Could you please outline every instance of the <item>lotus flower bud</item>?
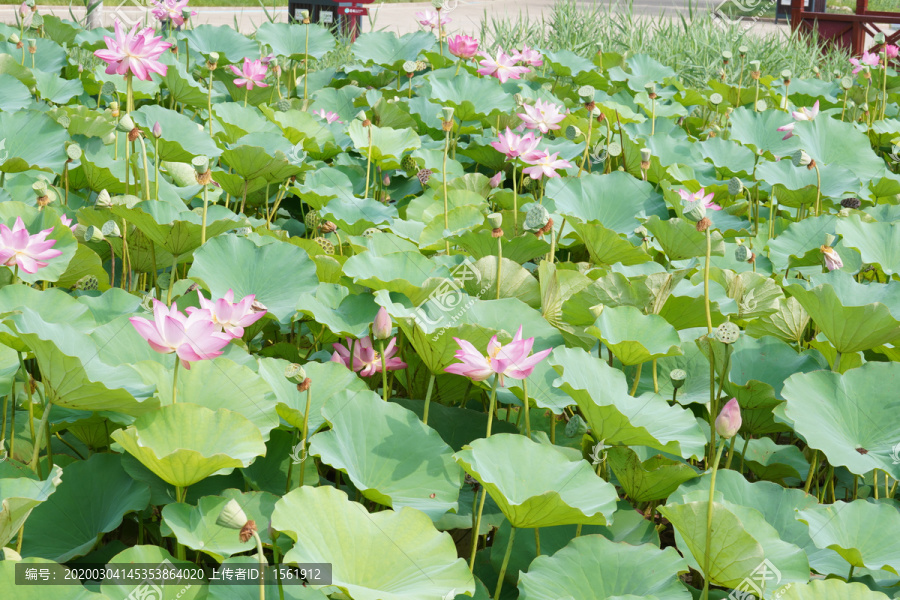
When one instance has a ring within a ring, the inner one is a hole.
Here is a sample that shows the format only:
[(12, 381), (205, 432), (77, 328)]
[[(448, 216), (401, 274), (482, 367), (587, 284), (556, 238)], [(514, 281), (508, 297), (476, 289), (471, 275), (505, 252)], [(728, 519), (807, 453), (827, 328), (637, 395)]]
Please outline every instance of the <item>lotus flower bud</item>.
[(861, 206), (861, 202), (859, 198), (851, 197), (853, 198), (846, 198), (842, 199), (840, 203), (842, 207), (850, 209), (857, 209)]
[(740, 330), (738, 326), (730, 321), (726, 321), (718, 326), (716, 330), (716, 339), (720, 342), (727, 345), (735, 343), (740, 336)]
[(489, 181), (489, 185), (493, 188), (497, 188), (503, 180), (504, 173), (502, 171), (498, 171)]
[(674, 389), (679, 389), (684, 385), (687, 375), (685, 371), (681, 369), (675, 369), (670, 372), (670, 380)]
[(67, 157), (69, 161), (75, 161), (80, 159), (82, 155), (82, 151), (79, 145), (75, 142), (71, 142), (66, 144), (66, 151)]
[(155, 138), (159, 139), (161, 137), (162, 133), (162, 129), (161, 125), (158, 121), (156, 122), (155, 122), (152, 128), (152, 134)]
[(99, 242), (105, 240), (104, 236), (102, 232), (99, 228), (92, 226), (88, 226), (84, 234), (84, 238), (83, 238), (85, 242)]
[(196, 157), (192, 159), (192, 165), (198, 175), (206, 174), (209, 170), (209, 158), (201, 155)]
[(135, 127), (134, 121), (132, 120), (130, 116), (126, 114), (118, 121), (117, 128), (119, 131), (128, 133), (132, 131)]
[(741, 426), (742, 422), (739, 403), (736, 398), (732, 398), (723, 408), (715, 421), (716, 431), (721, 438), (730, 439), (737, 434)]
[(387, 340), (391, 335), (393, 326), (391, 318), (387, 311), (384, 307), (381, 307), (375, 317), (372, 328), (373, 336), (376, 340)]
[(791, 160), (794, 166), (797, 167), (808, 166), (812, 164), (812, 159), (804, 150), (800, 149), (793, 153)]
[(873, 40), (875, 45), (881, 45), (885, 43), (885, 35), (883, 32), (879, 31), (874, 35)]
[(247, 524), (248, 520), (247, 516), (244, 512), (241, 507), (234, 499), (230, 499), (225, 505), (217, 519), (216, 524), (222, 527), (237, 530), (241, 530)]
[(121, 237), (121, 232), (119, 227), (115, 220), (109, 220), (102, 225), (101, 231), (102, 235), (106, 237)]
[(490, 213), (487, 218), (489, 224), (493, 229), (497, 229), (502, 227), (502, 222), (503, 218), (501, 213)]
[(285, 369), (284, 374), (285, 378), (298, 385), (302, 383), (307, 377), (305, 370), (302, 366), (296, 363), (290, 363)]
[(96, 201), (96, 206), (105, 208), (112, 206), (111, 197), (109, 193), (106, 189), (102, 189), (98, 194)]

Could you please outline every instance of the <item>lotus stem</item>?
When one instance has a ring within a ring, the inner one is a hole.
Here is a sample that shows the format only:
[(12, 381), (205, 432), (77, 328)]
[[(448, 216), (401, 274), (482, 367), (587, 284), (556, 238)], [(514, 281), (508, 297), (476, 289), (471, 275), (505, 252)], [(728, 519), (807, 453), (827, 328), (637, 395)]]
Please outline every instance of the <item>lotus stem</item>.
[(725, 468), (726, 470), (730, 469), (734, 453), (735, 447), (735, 440), (736, 439), (732, 438), (729, 443), (729, 451), (727, 455), (726, 463)]
[[(13, 377), (12, 386), (9, 394), (5, 396), (3, 404), (2, 427), (0, 430), (0, 457), (5, 458), (11, 455), (11, 452), (8, 456), (5, 452), (6, 444), (6, 436), (7, 416), (9, 408), (10, 398), (15, 394), (15, 377)], [(15, 410), (15, 404), (13, 401), (13, 413)]]
[(711, 229), (708, 227), (705, 232), (706, 240), (706, 257), (704, 268), (704, 299), (706, 320), (707, 322), (708, 335), (712, 335), (712, 325), (709, 288), (710, 269), (711, 257)]
[[(447, 184), (447, 160), (449, 151), (450, 137), (450, 132), (449, 130), (445, 132), (445, 145), (443, 157), (442, 177), (444, 212), (444, 221), (445, 231), (449, 229), (448, 189)], [(445, 239), (446, 249), (446, 254), (450, 256), (450, 248), (449, 239)], [(497, 285), (498, 287), (498, 298), (499, 296), (499, 277), (498, 279)]]
[(386, 403), (390, 395), (390, 390), (388, 389), (387, 376), (386, 363), (384, 351), (385, 343), (384, 345), (384, 340), (379, 340), (380, 352), (380, 360), (382, 368), (381, 371), (382, 371), (383, 399)]
[[(503, 584), (506, 571), (513, 546), (513, 542), (515, 537), (516, 529), (515, 527), (511, 527), (509, 539), (508, 538), (507, 546), (501, 566), (497, 586), (493, 598), (499, 599)], [(535, 531), (537, 536), (537, 528)]]
[(245, 207), (248, 190), (248, 180), (245, 179), (242, 198), (240, 208), (240, 214), (243, 214), (245, 210)]
[(172, 403), (173, 405), (177, 402), (177, 384), (178, 372), (180, 363), (180, 359), (176, 356), (176, 360), (174, 368), (173, 376), (173, 380)]
[(172, 291), (174, 286), (176, 275), (176, 267), (178, 260), (178, 256), (173, 254), (173, 260), (172, 265), (170, 271), (170, 280), (167, 292), (167, 305), (171, 306), (172, 298)]
[(581, 536), (582, 528), (583, 524), (579, 523), (576, 528), (575, 536), (576, 538)]
[(249, 90), (249, 83), (245, 88), (244, 108), (245, 107), (246, 108), (248, 104)]
[(887, 51), (887, 44), (884, 44), (882, 50), (882, 57), (884, 62), (883, 67), (883, 79), (881, 103), (880, 119), (884, 120), (885, 114), (885, 110), (887, 99), (886, 92), (887, 70), (888, 66)]
[(474, 570), (475, 559), (478, 545), (479, 533), (487, 492), (486, 488), (482, 485), (482, 491), (480, 500), (477, 511), (472, 534), (473, 540), (473, 544), (469, 564), (470, 571)]
[(741, 454), (741, 461), (740, 472), (743, 473), (745, 461), (745, 456), (749, 443), (750, 439), (752, 438), (752, 434), (748, 434), (747, 438), (745, 438), (744, 443)]
[(258, 560), (260, 568), (259, 591), (259, 596), (260, 600), (265, 600), (265, 571), (268, 565), (267, 561), (263, 552), (263, 548), (260, 536), (255, 530), (252, 534), (256, 542), (258, 556)]
[[(149, 172), (146, 145), (141, 134), (137, 138), (140, 143), (142, 151), (144, 178), (143, 186), (144, 190), (144, 200), (150, 200)], [(158, 182), (157, 184), (157, 198), (158, 196)]]
[(709, 596), (710, 572), (711, 554), (710, 549), (712, 538), (713, 505), (716, 476), (719, 462), (723, 452), (725, 441), (723, 438), (719, 443), (712, 469), (711, 476), (707, 517), (706, 537), (704, 551), (705, 551), (704, 562), (704, 585), (701, 597), (701, 600), (708, 600)]
[(436, 377), (433, 373), (430, 376), (425, 401), (423, 416), (423, 423), (427, 425), (428, 421), (429, 411), (431, 398)]
[(715, 420), (717, 416), (715, 388), (715, 355), (711, 338), (707, 335), (707, 341), (709, 345), (710, 353), (709, 364), (710, 362), (710, 400), (709, 415), (710, 437), (710, 454), (707, 458), (707, 466), (710, 464), (716, 442), (716, 437)]
[(812, 460), (807, 477), (804, 488), (804, 493), (808, 495), (814, 475), (817, 470), (817, 466), (818, 450), (814, 450), (813, 453)]
[(126, 135), (125, 142), (125, 194), (128, 195), (130, 190), (130, 148), (131, 144)]
[(368, 135), (368, 150), (367, 154), (366, 175), (366, 184), (364, 192), (364, 198), (367, 198), (369, 193), (370, 175), (371, 166), (372, 146), (372, 138), (371, 125), (367, 127)]
[[(534, 531), (535, 535), (536, 551), (536, 556), (541, 556), (540, 541), (539, 528), (535, 528)], [(496, 598), (500, 596), (495, 596), (495, 598)]]
[(156, 138), (155, 143), (155, 153), (154, 157), (155, 169), (155, 200), (159, 201), (159, 142), (159, 138)]
[(556, 435), (555, 435), (557, 420), (555, 413), (551, 413), (551, 428), (550, 437), (551, 443), (555, 445), (556, 441)]
[(657, 359), (652, 359), (653, 374), (652, 372), (653, 377), (654, 393), (659, 394), (658, 376), (657, 363)]
[(841, 120), (843, 123), (846, 109), (846, 106), (848, 98), (849, 89), (848, 89), (844, 91), (844, 95), (842, 105)]
[(203, 208), (202, 217), (201, 240), (201, 245), (205, 244), (206, 238), (207, 221), (208, 203), (208, 185), (204, 183), (203, 188)]
[[(651, 137), (655, 135), (655, 98), (651, 98)], [(624, 146), (623, 151), (624, 153)]]
[(63, 177), (65, 194), (64, 201), (65, 206), (68, 208), (69, 186), (69, 172), (68, 161), (64, 164)]
[[(311, 409), (311, 384), (305, 393), (307, 394), (306, 401), (306, 405), (304, 415), (304, 419), (302, 435), (303, 453), (304, 460), (307, 456), (306, 452), (307, 446), (309, 419), (309, 413)], [(305, 465), (301, 462), (299, 485), (301, 488), (304, 484), (305, 478)], [(288, 480), (288, 487), (290, 484), (290, 480)]]
[(213, 89), (214, 75), (214, 70), (210, 69), (209, 71), (208, 92), (207, 102), (208, 114), (208, 127), (210, 138), (213, 135), (212, 130), (212, 115), (211, 98)]
[(589, 111), (588, 120), (589, 126), (588, 133), (586, 139), (586, 145), (584, 153), (582, 162), (579, 169), (578, 177), (580, 177), (587, 164), (588, 166), (588, 171), (590, 174), (589, 157), (589, 152), (591, 139), (592, 135), (593, 117), (592, 113)]
[(502, 255), (502, 235), (497, 238), (498, 242), (498, 254), (497, 265), (496, 284), (497, 288), (496, 293), (496, 299), (499, 300), (501, 295), (501, 287), (502, 265), (503, 256)]
[[(516, 171), (516, 165), (514, 161), (513, 166), (512, 178), (513, 188), (513, 204), (514, 236), (518, 236), (518, 229), (517, 225), (518, 221), (518, 209), (517, 194)], [(523, 172), (524, 175), (524, 169)]]
[(842, 355), (840, 351), (836, 351), (836, 356), (832, 370), (835, 372), (840, 373), (840, 365), (841, 357)]
[(128, 254), (128, 225), (123, 218), (122, 221), (122, 290), (126, 289), (128, 276), (128, 262), (127, 258)]
[(134, 105), (133, 82), (133, 75), (130, 71), (126, 75), (126, 93), (127, 97), (126, 102), (126, 114), (130, 114), (130, 112), (134, 111)]
[[(288, 466), (286, 481), (285, 494), (289, 493), (291, 489), (292, 472), (293, 470), (294, 462), (293, 457)], [(298, 438), (300, 432), (296, 429), (294, 430), (292, 448), (296, 450), (296, 448), (300, 442)], [(296, 451), (293, 449), (292, 453)]]
[(530, 403), (527, 384), (527, 379), (523, 379), (523, 402), (525, 417), (526, 432), (529, 439), (531, 439), (530, 409)]
[(632, 387), (630, 391), (630, 395), (634, 398), (638, 386), (640, 381), (643, 363), (639, 363), (637, 366)]
[(878, 486), (879, 484), (878, 469), (873, 469), (873, 487), (874, 499), (877, 500), (879, 499), (879, 495)]
[[(39, 479), (43, 479), (39, 462), (40, 442), (44, 435), (48, 425), (50, 410), (53, 403), (47, 402), (44, 407), (43, 413), (39, 427), (37, 436), (32, 438), (34, 446), (31, 462), (31, 469), (38, 474)], [(29, 404), (30, 416), (32, 410), (31, 401)], [(33, 430), (33, 419), (31, 419), (32, 423)], [(48, 452), (49, 450), (49, 442), (48, 444)], [(26, 385), (31, 385), (26, 383)]]
[[(725, 381), (729, 378), (730, 358), (732, 348), (730, 344), (726, 344), (725, 351), (725, 359), (723, 365), (723, 372), (719, 382), (718, 391), (715, 397), (716, 404), (722, 396)], [(717, 411), (713, 411), (714, 414), (717, 414)], [(712, 351), (712, 345), (711, 347), (711, 353)]]
[(308, 68), (309, 57), (308, 53), (309, 43), (309, 35), (310, 25), (307, 23), (305, 27), (306, 31), (305, 47), (304, 66), (304, 107), (306, 106), (307, 98), (308, 98), (307, 94)]

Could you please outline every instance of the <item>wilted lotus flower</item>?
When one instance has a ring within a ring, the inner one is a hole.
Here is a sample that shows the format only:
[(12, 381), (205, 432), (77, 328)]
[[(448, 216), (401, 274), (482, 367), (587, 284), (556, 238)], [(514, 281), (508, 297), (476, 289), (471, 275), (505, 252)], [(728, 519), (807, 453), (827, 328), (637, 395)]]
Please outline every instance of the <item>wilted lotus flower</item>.
[(530, 66), (543, 66), (543, 61), (541, 53), (537, 50), (531, 49), (527, 46), (523, 46), (523, 50), (514, 52), (511, 58), (515, 61), (524, 63)]
[(837, 252), (831, 246), (823, 245), (819, 248), (823, 254), (826, 268), (830, 271), (840, 269), (844, 266), (842, 260)]
[(461, 375), (476, 381), (482, 381), (494, 374), (498, 374), (500, 386), (504, 386), (504, 378), (525, 379), (530, 375), (537, 364), (550, 354), (552, 347), (532, 355), (531, 354), (535, 338), (522, 339), (523, 329), (521, 325), (509, 345), (501, 345), (497, 340), (497, 336), (493, 336), (487, 345), (487, 356), (482, 355), (469, 341), (454, 338), (461, 348), (454, 355), (462, 362), (449, 365), (444, 371)]
[(453, 37), (448, 38), (448, 46), (451, 54), (465, 60), (473, 58), (476, 54), (479, 46), (479, 41), (467, 35), (460, 34)]
[(510, 79), (520, 79), (522, 74), (529, 73), (530, 69), (526, 67), (515, 66), (517, 61), (505, 53), (501, 49), (495, 59), (485, 53), (480, 53), (485, 59), (479, 62), (481, 66), (477, 73), (483, 75), (496, 77), (503, 83)]
[(878, 65), (880, 61), (879, 55), (875, 53), (864, 52), (861, 59), (853, 58), (850, 59), (850, 63), (856, 67), (852, 71), (853, 74), (857, 74), (861, 70), (866, 67), (874, 67)]
[(254, 86), (261, 87), (269, 87), (264, 81), (266, 76), (267, 68), (265, 64), (259, 59), (252, 61), (245, 57), (242, 69), (238, 69), (235, 65), (229, 65), (230, 70), (238, 77), (234, 80), (234, 84), (239, 87), (246, 87), (248, 91), (253, 89)]
[(338, 114), (331, 111), (327, 111), (327, 113), (324, 109), (320, 109), (312, 112), (313, 114), (325, 120), (329, 124), (336, 122), (343, 123), (339, 118)]
[(716, 431), (722, 438), (729, 439), (735, 436), (741, 427), (742, 421), (739, 404), (736, 398), (732, 398), (722, 409), (715, 422)]
[(185, 369), (190, 369), (190, 362), (214, 358), (222, 354), (222, 350), (231, 340), (233, 336), (219, 332), (219, 325), (213, 322), (208, 310), (195, 310), (188, 317), (178, 311), (176, 306), (169, 308), (160, 301), (153, 299), (154, 322), (140, 317), (133, 317), (128, 320), (155, 351), (165, 354), (176, 353)]
[[(349, 369), (351, 365), (351, 356), (349, 348), (354, 347), (352, 364), (352, 370), (364, 377), (370, 376), (382, 372), (381, 355), (373, 347), (371, 338), (367, 336), (357, 341), (355, 348), (350, 338), (346, 339), (346, 346), (339, 343), (333, 343), (334, 353), (330, 361), (342, 363)], [(408, 365), (399, 358), (393, 358), (398, 350), (395, 345), (396, 338), (392, 338), (384, 350), (384, 359), (386, 371), (405, 369)]]
[(523, 158), (531, 166), (524, 168), (523, 172), (528, 175), (534, 180), (540, 179), (544, 176), (552, 178), (561, 176), (555, 171), (558, 169), (563, 169), (572, 167), (571, 163), (562, 159), (558, 159), (559, 152), (553, 153), (552, 155), (545, 151), (536, 151)]
[(12, 231), (4, 224), (0, 224), (0, 263), (10, 267), (17, 266), (27, 273), (34, 274), (41, 268), (45, 267), (49, 264), (45, 261), (61, 256), (62, 251), (50, 249), (57, 241), (45, 239), (53, 231), (53, 227), (32, 235), (28, 232), (21, 217), (17, 217)]
[(200, 295), (201, 310), (195, 307), (187, 307), (186, 312), (191, 315), (196, 312), (206, 312), (208, 318), (230, 336), (238, 338), (243, 336), (245, 327), (249, 327), (265, 315), (266, 310), (256, 311), (252, 310), (256, 295), (248, 295), (235, 304), (233, 290), (229, 289), (222, 298), (214, 302)]
[(392, 328), (392, 321), (390, 316), (385, 308), (381, 306), (373, 322), (373, 335), (376, 340), (386, 340), (391, 336)]
[(185, 18), (197, 15), (196, 11), (191, 11), (187, 10), (188, 0), (153, 0), (154, 7), (151, 11), (154, 16), (163, 24), (170, 22), (174, 26), (179, 27), (183, 26), (185, 22)]
[(520, 136), (515, 134), (507, 127), (505, 133), (500, 134), (498, 141), (490, 143), (491, 147), (500, 152), (506, 155), (509, 160), (535, 152), (541, 138), (535, 136), (532, 131)]
[(537, 100), (534, 106), (528, 105), (523, 106), (524, 113), (518, 113), (517, 116), (522, 119), (527, 129), (537, 129), (544, 133), (549, 133), (547, 131), (561, 129), (558, 123), (564, 119), (565, 115), (556, 104)]
[(131, 31), (124, 33), (118, 20), (114, 24), (115, 34), (115, 39), (103, 36), (108, 49), (94, 51), (95, 56), (108, 63), (105, 73), (124, 75), (130, 72), (140, 80), (151, 81), (150, 72), (155, 72), (165, 77), (168, 68), (157, 60), (172, 44), (163, 41), (162, 37), (156, 37), (152, 28), (148, 27), (139, 31), (140, 23), (136, 24)]
[(796, 122), (799, 121), (813, 121), (819, 112), (819, 102), (817, 99), (812, 108), (807, 108), (803, 107), (798, 111), (793, 111), (792, 116), (795, 121), (794, 123), (790, 123), (776, 129), (778, 131), (787, 133), (782, 139), (785, 140), (791, 137)]
[(451, 18), (440, 12), (426, 10), (426, 11), (415, 12), (415, 17), (421, 26), (433, 29), (444, 26), (452, 22)]

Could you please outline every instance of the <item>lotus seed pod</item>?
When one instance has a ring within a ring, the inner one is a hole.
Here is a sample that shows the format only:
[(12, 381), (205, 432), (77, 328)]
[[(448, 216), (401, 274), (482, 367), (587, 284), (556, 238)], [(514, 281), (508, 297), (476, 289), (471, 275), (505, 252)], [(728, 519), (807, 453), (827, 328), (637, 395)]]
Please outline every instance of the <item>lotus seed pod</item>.
[(656, 86), (655, 82), (648, 82), (644, 86), (648, 94), (655, 94), (656, 92)]
[(851, 197), (853, 198), (846, 198), (842, 199), (840, 203), (842, 207), (849, 209), (857, 209), (861, 206), (861, 202), (859, 198)]
[(357, 113), (356, 118), (357, 119), (361, 121), (365, 121), (368, 119), (365, 112), (361, 110)]
[(245, 237), (249, 235), (252, 231), (253, 230), (249, 227), (240, 227), (235, 230), (235, 235), (242, 237)]
[(433, 173), (430, 169), (424, 168), (417, 173), (417, 177), (420, 181), (420, 182), (424, 187), (431, 177)]
[(674, 388), (677, 389), (681, 388), (684, 385), (687, 375), (685, 371), (681, 369), (675, 369), (670, 372), (670, 380)]
[(747, 247), (743, 245), (738, 245), (735, 249), (734, 255), (736, 261), (741, 262), (746, 262), (749, 258), (749, 251)]
[(126, 132), (131, 132), (135, 127), (134, 123), (130, 116), (126, 114), (118, 121), (117, 128), (119, 131)]
[(335, 249), (333, 243), (323, 237), (317, 237), (313, 239), (321, 248), (326, 255), (332, 255), (335, 253)]
[(873, 38), (874, 44), (879, 45), (881, 45), (885, 43), (885, 35), (882, 31), (878, 31), (874, 36)]
[(723, 344), (732, 344), (736, 342), (740, 335), (740, 330), (738, 326), (730, 321), (726, 321), (718, 326), (716, 333), (716, 339)]
[(92, 275), (86, 275), (78, 280), (75, 285), (75, 289), (87, 291), (97, 290), (99, 286), (99, 282), (96, 276)]
[(836, 236), (831, 234), (826, 234), (825, 237), (825, 246), (831, 247), (833, 246), (836, 239)]
[(523, 96), (519, 93), (515, 93), (517, 94), (514, 94), (514, 102), (515, 102), (517, 106), (522, 106), (525, 104), (525, 100)]
[(201, 175), (207, 173), (209, 170), (209, 158), (205, 156), (198, 156), (192, 159), (192, 165), (195, 169), (196, 173)]
[(403, 70), (407, 73), (413, 73), (417, 70), (417, 66), (415, 61), (406, 61), (403, 65)]
[(216, 521), (216, 524), (222, 527), (236, 530), (240, 530), (248, 523), (248, 518), (238, 503), (234, 499), (230, 499), (223, 508)]
[(786, 69), (781, 72), (781, 76), (784, 81), (789, 82), (793, 73), (790, 70)]
[(722, 58), (725, 63), (727, 64), (733, 57), (733, 55), (731, 51), (726, 50), (721, 53)]
[(96, 227), (92, 226), (88, 226), (84, 234), (84, 238), (83, 238), (85, 242), (99, 242), (105, 239), (100, 229)]
[(33, 51), (36, 47), (37, 44), (36, 39), (27, 39), (28, 43), (29, 49), (32, 53), (34, 53)]
[(565, 132), (565, 137), (570, 141), (572, 141), (581, 134), (580, 129), (573, 125), (567, 125)]
[(319, 231), (324, 234), (332, 233), (337, 230), (337, 225), (333, 222), (327, 220), (320, 222), (319, 227)]
[(304, 367), (296, 363), (290, 363), (285, 369), (284, 374), (285, 378), (298, 385), (303, 383), (307, 376)]
[(842, 89), (847, 90), (851, 89), (853, 86), (853, 81), (848, 77), (844, 77), (840, 79), (840, 84), (842, 88)]
[(442, 110), (443, 119), (446, 123), (453, 119), (454, 111), (454, 107), (443, 107)]
[(365, 230), (362, 235), (365, 237), (370, 238), (376, 234), (381, 232), (380, 231), (380, 230), (376, 228), (372, 227)]
[(550, 82), (546, 82), (541, 85), (542, 89), (549, 92), (553, 89), (553, 84)]
[(102, 189), (98, 194), (96, 201), (96, 206), (105, 208), (112, 206), (111, 198), (109, 193), (106, 189)]
[(82, 155), (82, 151), (79, 145), (75, 142), (71, 142), (66, 145), (66, 152), (67, 156), (70, 161), (76, 161), (80, 159)]
[(443, 0), (431, 0), (431, 4), (435, 9), (439, 10), (443, 8)]
[(797, 167), (809, 166), (813, 160), (811, 158), (804, 150), (800, 149), (793, 153), (791, 159), (794, 166)]
[(709, 100), (712, 105), (717, 106), (721, 104), (724, 99), (722, 95), (718, 93), (714, 93), (710, 95)]
[(13, 33), (8, 37), (8, 41), (13, 44), (19, 44), (20, 40), (18, 34)]
[(682, 202), (682, 211), (685, 218), (695, 223), (699, 223), (702, 219), (706, 217), (706, 210), (705, 203), (699, 200), (695, 200), (693, 201)]
[(530, 192), (535, 189), (537, 185), (536, 181), (530, 177), (526, 177), (524, 181), (523, 188), (524, 186), (525, 191)]
[(503, 218), (501, 213), (492, 213), (488, 215), (488, 222), (492, 229), (497, 229), (502, 227)]
[(643, 162), (649, 162), (651, 158), (652, 154), (651, 150), (647, 148), (643, 148), (640, 150), (641, 160)]
[(584, 85), (579, 88), (577, 92), (580, 97), (591, 100), (595, 97), (595, 87), (588, 85)]
[(291, 100), (283, 98), (276, 101), (275, 106), (278, 111), (283, 112), (289, 111), (291, 108)]
[(638, 237), (645, 238), (648, 236), (648, 231), (644, 226), (640, 226), (634, 229), (634, 234), (638, 236)]
[(587, 432), (587, 425), (580, 415), (577, 414), (570, 418), (565, 428), (565, 436), (572, 439)]
[(414, 158), (410, 154), (403, 157), (401, 163), (401, 167), (407, 172), (414, 171), (418, 171), (418, 166)]
[(622, 153), (622, 149), (621, 145), (617, 142), (611, 142), (606, 149), (609, 155), (614, 157), (618, 157)]
[(304, 221), (305, 225), (308, 231), (316, 231), (321, 220), (320, 216), (318, 212), (313, 210), (309, 210), (306, 214)]
[(747, 56), (745, 55), (749, 52), (749, 48), (743, 45), (738, 48), (739, 55), (742, 57)]
[(169, 272), (165, 272), (158, 275), (157, 280), (157, 284), (160, 289), (168, 289), (171, 283), (171, 275)]
[(115, 220), (109, 220), (102, 225), (101, 232), (105, 237), (121, 237), (121, 232), (119, 227)]
[(421, 60), (417, 60), (416, 63), (416, 71), (420, 71), (424, 70), (428, 68), (429, 64), (427, 61)]
[(70, 125), (71, 124), (71, 120), (68, 116), (63, 114), (64, 115), (60, 115), (57, 119), (58, 124), (63, 127), (67, 129)]
[(82, 224), (78, 223), (74, 225), (72, 231), (74, 236), (78, 239), (84, 239), (84, 235), (87, 227)]
[(37, 196), (42, 196), (46, 195), (48, 187), (47, 182), (41, 179), (39, 179), (32, 184), (32, 188)]
[(728, 183), (728, 193), (733, 196), (739, 195), (743, 192), (744, 188), (743, 184), (740, 179), (736, 177), (732, 177)]
[(101, 94), (106, 95), (112, 95), (116, 93), (116, 87), (114, 83), (110, 81), (106, 81), (108, 82), (104, 82), (101, 88)]
[(550, 218), (550, 214), (542, 204), (533, 203), (526, 214), (525, 223), (525, 228), (532, 231), (536, 231), (542, 229), (546, 224)]

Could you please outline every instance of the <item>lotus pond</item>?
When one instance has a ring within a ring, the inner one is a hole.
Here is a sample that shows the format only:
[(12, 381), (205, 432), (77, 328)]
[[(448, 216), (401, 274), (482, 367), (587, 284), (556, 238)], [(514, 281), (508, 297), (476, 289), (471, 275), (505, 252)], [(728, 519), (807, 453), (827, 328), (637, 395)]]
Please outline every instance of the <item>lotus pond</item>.
[[(0, 442), (0, 596), (17, 599), (257, 599), (450, 600), (463, 597), (541, 600), (747, 598), (874, 600), (900, 597), (900, 365), (900, 179), (897, 48), (882, 45), (833, 74), (802, 80), (768, 70), (743, 47), (722, 48), (722, 75), (699, 88), (685, 86), (675, 71), (646, 56), (515, 48), (481, 55), (477, 39), (445, 35), (446, 17), (417, 14), (424, 30), (402, 36), (366, 33), (348, 48), (353, 60), (335, 69), (323, 60), (343, 42), (318, 25), (267, 23), (252, 36), (209, 25), (184, 28), (164, 9), (157, 29), (117, 23), (114, 30), (88, 30), (22, 6), (23, 24), (0, 29)], [(200, 580), (92, 576), (102, 565), (205, 569)], [(326, 580), (306, 570), (304, 586), (273, 566), (330, 565)], [(223, 586), (227, 574), (268, 564), (265, 576)], [(63, 565), (80, 580), (63, 586), (47, 582)]]

